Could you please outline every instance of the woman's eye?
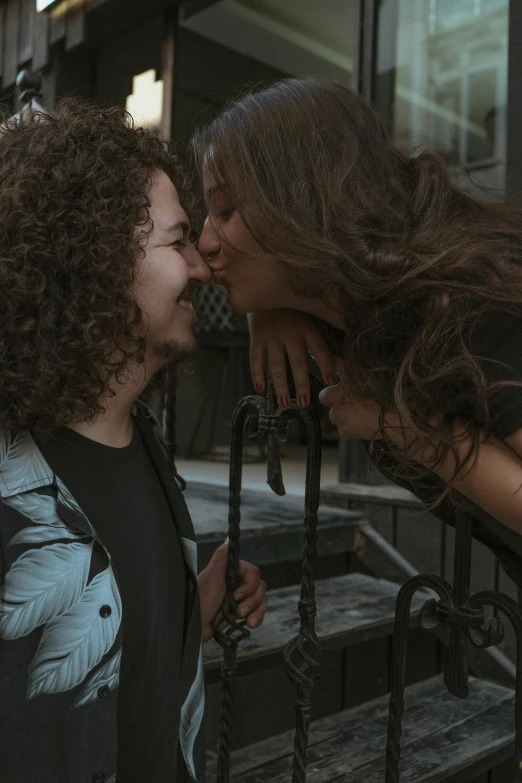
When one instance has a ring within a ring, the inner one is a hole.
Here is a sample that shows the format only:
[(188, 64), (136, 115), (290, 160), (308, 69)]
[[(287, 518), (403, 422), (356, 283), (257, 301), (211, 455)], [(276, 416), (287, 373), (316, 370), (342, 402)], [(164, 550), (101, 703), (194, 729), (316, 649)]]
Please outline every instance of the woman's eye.
[(229, 207), (222, 210), (218, 213), (218, 218), (226, 222), (228, 220), (231, 218), (235, 211), (235, 208), (231, 207)]

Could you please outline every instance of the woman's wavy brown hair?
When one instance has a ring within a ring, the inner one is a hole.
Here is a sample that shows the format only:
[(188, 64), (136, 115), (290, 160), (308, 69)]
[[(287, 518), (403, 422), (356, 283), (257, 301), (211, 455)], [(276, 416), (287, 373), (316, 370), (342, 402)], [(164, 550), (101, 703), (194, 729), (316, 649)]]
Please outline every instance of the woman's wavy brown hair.
[[(394, 144), (375, 110), (364, 99), (338, 84), (307, 78), (286, 80), (255, 94), (249, 94), (233, 102), (213, 123), (198, 132), (193, 143), (200, 175), (204, 168), (216, 183), (221, 183), (262, 249), (277, 257), (286, 268), (288, 283), (301, 294), (320, 297), (334, 308), (340, 302), (346, 337), (343, 350), (346, 377), (353, 396), (374, 399), (384, 411), (397, 411), (410, 436), (435, 447), (431, 467), (438, 465), (451, 451), (456, 460), (455, 474), (473, 459), (482, 433), (490, 431), (491, 419), (488, 403), (492, 394), (503, 385), (521, 384), (486, 371), (484, 362), (472, 352), (473, 334), (487, 313), (500, 310), (520, 315), (522, 308), (522, 210), (518, 205), (481, 201), (453, 185), (441, 157), (430, 153), (411, 155)], [(459, 455), (453, 431), (456, 418), (465, 420), (472, 444), (465, 455)], [(404, 456), (395, 474), (420, 477), (426, 471)]]
[[(90, 103), (65, 98), (53, 114), (25, 113), (20, 121), (9, 119), (7, 109), (2, 108), (0, 147), (0, 428), (15, 431), (31, 430), (49, 435), (57, 426), (91, 419), (103, 412), (102, 399), (114, 378), (120, 378), (128, 362), (143, 362), (145, 343), (142, 315), (132, 292), (136, 265), (144, 240), (151, 229), (148, 194), (156, 171), (162, 168), (173, 180), (184, 199), (184, 177), (168, 147), (150, 130), (134, 127), (131, 116), (120, 108), (102, 109)], [(145, 232), (140, 240), (137, 225)]]

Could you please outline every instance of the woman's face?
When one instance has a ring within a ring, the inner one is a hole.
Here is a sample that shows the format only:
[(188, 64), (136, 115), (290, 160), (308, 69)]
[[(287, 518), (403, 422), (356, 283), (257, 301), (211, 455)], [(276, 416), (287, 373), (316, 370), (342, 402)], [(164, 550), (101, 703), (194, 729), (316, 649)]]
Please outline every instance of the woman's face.
[(202, 256), (207, 259), (213, 274), (213, 281), (227, 289), (232, 307), (237, 313), (243, 313), (285, 307), (295, 306), (294, 296), (291, 292), (284, 274), (284, 268), (274, 257), (265, 253), (254, 238), (237, 211), (225, 187), (220, 187), (207, 180), (205, 184), (205, 195), (209, 213), (199, 240), (198, 248)]

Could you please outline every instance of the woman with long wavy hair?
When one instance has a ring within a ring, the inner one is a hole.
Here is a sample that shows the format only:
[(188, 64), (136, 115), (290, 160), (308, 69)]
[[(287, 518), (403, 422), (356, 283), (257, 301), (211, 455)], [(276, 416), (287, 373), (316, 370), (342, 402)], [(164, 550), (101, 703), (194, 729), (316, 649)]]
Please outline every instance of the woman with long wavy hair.
[(328, 387), (320, 394), (342, 436), (368, 441), (376, 464), (389, 478), (411, 489), (445, 520), (454, 523), (456, 498), (471, 500), (475, 515), (474, 534), (494, 550), (512, 577), (522, 583), (522, 292), (522, 209), (515, 204), (481, 200), (453, 185), (441, 157), (431, 153), (409, 154), (394, 144), (374, 109), (359, 96), (337, 84), (313, 79), (290, 79), (233, 102), (212, 124), (198, 132), (193, 142), (209, 215), (198, 245), (214, 271), (214, 281), (226, 285), (234, 309), (250, 314), (252, 378), (259, 392), (263, 389), (263, 358), (266, 352), (280, 405), (289, 404), (286, 359), (290, 361), (299, 405), (309, 404), (308, 351), (315, 356)]

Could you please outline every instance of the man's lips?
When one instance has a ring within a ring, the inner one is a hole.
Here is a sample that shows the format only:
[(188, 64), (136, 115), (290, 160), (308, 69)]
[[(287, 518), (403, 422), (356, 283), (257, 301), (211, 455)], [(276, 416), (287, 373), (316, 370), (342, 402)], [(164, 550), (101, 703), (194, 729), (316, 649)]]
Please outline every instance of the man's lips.
[(213, 282), (217, 283), (219, 284), (225, 277), (225, 270), (222, 268), (218, 269), (213, 269), (212, 272)]

